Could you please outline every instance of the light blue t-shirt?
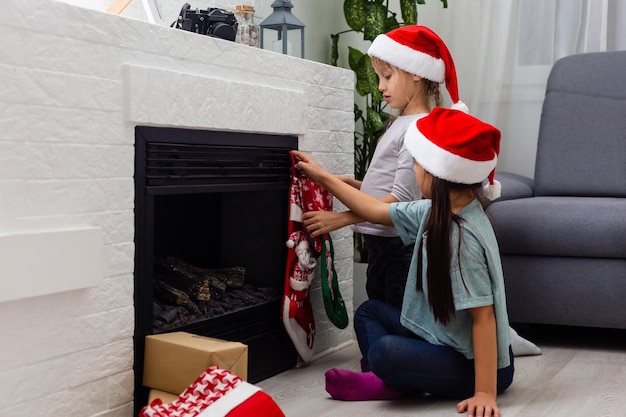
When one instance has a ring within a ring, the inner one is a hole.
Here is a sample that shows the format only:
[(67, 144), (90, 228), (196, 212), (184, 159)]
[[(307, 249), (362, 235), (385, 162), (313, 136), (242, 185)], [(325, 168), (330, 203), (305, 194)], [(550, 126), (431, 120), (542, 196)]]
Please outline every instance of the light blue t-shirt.
[[(402, 325), (432, 344), (451, 346), (469, 359), (473, 359), (472, 332), (472, 319), (468, 309), (490, 305), (494, 305), (497, 329), (498, 368), (509, 366), (510, 362), (509, 352), (510, 336), (502, 269), (498, 246), (492, 227), (478, 200), (474, 200), (457, 214), (463, 219), (461, 223), (461, 234), (460, 257), (458, 255), (459, 228), (453, 223), (451, 276), (453, 297), (456, 312), (451, 321), (445, 326), (436, 321), (428, 303), (427, 277), (426, 236), (423, 237), (422, 260), (422, 291), (416, 291), (417, 253), (420, 245), (416, 243), (407, 281), (402, 309), (401, 320)], [(401, 238), (405, 244), (413, 243), (424, 235), (424, 229), (431, 205), (431, 200), (417, 200), (419, 201), (394, 203), (389, 206), (391, 218)]]

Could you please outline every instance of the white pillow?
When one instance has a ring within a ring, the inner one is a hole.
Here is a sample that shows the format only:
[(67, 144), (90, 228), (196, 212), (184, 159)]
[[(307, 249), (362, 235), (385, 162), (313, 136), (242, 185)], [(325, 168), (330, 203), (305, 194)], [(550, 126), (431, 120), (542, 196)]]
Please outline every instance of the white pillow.
[(520, 336), (518, 334), (511, 326), (510, 328), (511, 346), (514, 356), (524, 356), (541, 355), (542, 353), (540, 349), (536, 345)]

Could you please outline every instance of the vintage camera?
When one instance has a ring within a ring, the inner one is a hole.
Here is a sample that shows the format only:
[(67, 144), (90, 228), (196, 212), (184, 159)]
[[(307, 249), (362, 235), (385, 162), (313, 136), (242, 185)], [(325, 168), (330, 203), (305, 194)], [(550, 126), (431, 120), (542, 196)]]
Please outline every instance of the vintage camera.
[(182, 8), (179, 17), (172, 25), (177, 28), (205, 35), (216, 37), (227, 40), (234, 41), (236, 36), (238, 23), (234, 13), (229, 11), (217, 8), (209, 8), (205, 10), (197, 9), (191, 9), (190, 3), (185, 3)]

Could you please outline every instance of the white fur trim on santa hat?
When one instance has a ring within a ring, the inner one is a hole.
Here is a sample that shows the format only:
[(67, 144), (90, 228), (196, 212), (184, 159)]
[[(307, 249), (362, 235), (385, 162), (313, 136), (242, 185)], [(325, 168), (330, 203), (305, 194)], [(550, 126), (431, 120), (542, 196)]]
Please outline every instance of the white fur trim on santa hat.
[(405, 71), (435, 82), (442, 83), (445, 81), (445, 64), (443, 60), (412, 48), (397, 42), (385, 34), (381, 34), (376, 37), (368, 50), (368, 55), (378, 58), (388, 63)]
[(203, 410), (197, 417), (226, 417), (235, 408), (250, 398), (255, 394), (261, 390), (261, 389), (247, 382), (240, 382), (236, 387), (227, 392), (220, 398), (214, 402), (208, 407)]
[(485, 161), (476, 161), (465, 158), (450, 152), (436, 145), (423, 135), (419, 130), (415, 122), (408, 128), (405, 141), (405, 146), (413, 158), (428, 172), (437, 177), (445, 180), (451, 182), (463, 184), (475, 184), (480, 183), (485, 180), (497, 164), (497, 154), (493, 159)]

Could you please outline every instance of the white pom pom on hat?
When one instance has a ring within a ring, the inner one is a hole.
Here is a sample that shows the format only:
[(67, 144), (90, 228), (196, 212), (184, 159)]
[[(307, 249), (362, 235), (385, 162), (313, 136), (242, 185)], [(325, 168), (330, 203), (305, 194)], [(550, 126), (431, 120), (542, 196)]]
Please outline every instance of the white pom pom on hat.
[(437, 177), (451, 182), (463, 184), (477, 184), (488, 180), (483, 190), (486, 197), (492, 200), (500, 196), (501, 186), (494, 178), (497, 161), (500, 149), (500, 142), (501, 134), (498, 129), (466, 113), (454, 109), (436, 108), (426, 116), (420, 119), (408, 128), (405, 138), (405, 146), (414, 159), (428, 172)]
[(452, 108), (469, 113), (468, 108), (463, 102), (459, 100), (458, 85), (455, 65), (450, 52), (442, 39), (433, 31), (426, 26), (416, 25), (407, 25), (377, 36), (372, 43), (367, 53), (407, 72), (438, 83), (445, 83), (453, 103)]
[(493, 178), (493, 182), (489, 181), (483, 186), (483, 194), (488, 200), (492, 201), (500, 197), (501, 197), (501, 191), (502, 187), (500, 182), (494, 179)]

